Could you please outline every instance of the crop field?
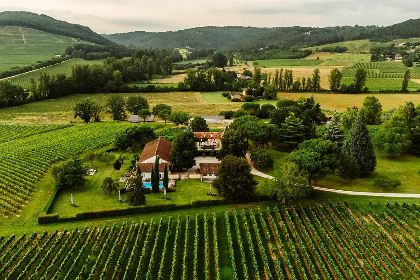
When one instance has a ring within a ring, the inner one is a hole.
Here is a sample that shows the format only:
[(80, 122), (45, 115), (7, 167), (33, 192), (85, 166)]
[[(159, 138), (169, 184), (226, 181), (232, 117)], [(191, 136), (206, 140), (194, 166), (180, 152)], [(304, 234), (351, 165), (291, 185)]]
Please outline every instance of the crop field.
[(285, 207), (262, 210), (254, 210), (208, 214), (147, 221), (139, 221), (118, 226), (85, 228), (19, 236), (0, 236), (0, 275), (2, 279), (213, 279), (382, 279), (418, 278), (420, 274), (418, 259), (420, 253), (419, 222), (420, 212), (417, 207), (405, 205), (372, 206), (367, 209), (359, 209), (355, 206), (327, 204), (317, 204), (309, 206)]
[(29, 88), (30, 84), (30, 79), (33, 78), (36, 80), (38, 80), (42, 73), (47, 73), (50, 75), (64, 74), (71, 77), (72, 70), (72, 66), (79, 64), (88, 65), (101, 65), (103, 62), (100, 60), (94, 60), (94, 61), (79, 59), (73, 59), (68, 61), (67, 61), (51, 66), (28, 73), (20, 75), (16, 77), (11, 78), (7, 79), (13, 84), (21, 86), (25, 88)]
[(127, 84), (127, 86), (132, 87), (136, 86), (136, 87), (140, 88), (144, 88), (149, 86), (162, 87), (173, 87), (177, 88), (178, 86), (178, 84), (176, 83), (165, 83), (161, 82), (163, 83), (131, 83)]
[[(40, 126), (34, 127), (10, 126), (6, 125), (0, 126), (2, 140), (0, 146), (0, 219), (10, 215), (14, 215), (18, 216), (21, 208), (30, 200), (31, 194), (36, 188), (36, 183), (54, 162), (62, 161), (79, 154), (86, 150), (98, 148), (109, 144), (112, 142), (116, 132), (124, 128), (124, 126), (113, 122), (102, 124), (92, 124), (80, 126), (70, 126), (66, 125), (58, 126)], [(11, 139), (7, 139), (5, 135), (11, 135)], [(84, 139), (81, 141), (74, 141), (74, 139)]]
[(271, 59), (267, 60), (258, 60), (254, 61), (254, 63), (258, 63), (261, 67), (272, 68), (276, 68), (290, 66), (315, 66), (319, 65), (323, 62), (322, 60), (312, 59)]
[(198, 59), (194, 60), (186, 60), (179, 62), (173, 63), (176, 64), (190, 64), (188, 63), (195, 64), (199, 64), (204, 63), (208, 60), (204, 59)]
[(348, 107), (352, 107), (355, 106), (359, 108), (363, 107), (363, 103), (364, 99), (368, 96), (373, 96), (377, 97), (382, 105), (382, 109), (385, 110), (402, 105), (403, 105), (407, 102), (412, 101), (415, 105), (420, 104), (420, 94), (377, 94), (373, 93), (363, 94), (345, 94), (323, 93), (303, 93), (283, 92), (279, 92), (277, 97), (283, 98), (297, 100), (301, 97), (309, 98), (312, 94), (314, 96), (315, 100), (321, 104), (321, 108), (343, 111)]
[(0, 30), (0, 71), (8, 70), (14, 67), (21, 67), (34, 64), (39, 61), (47, 60), (52, 58), (56, 55), (63, 55), (67, 46), (71, 46), (79, 42), (76, 40), (68, 37), (57, 35), (22, 27), (8, 26)]

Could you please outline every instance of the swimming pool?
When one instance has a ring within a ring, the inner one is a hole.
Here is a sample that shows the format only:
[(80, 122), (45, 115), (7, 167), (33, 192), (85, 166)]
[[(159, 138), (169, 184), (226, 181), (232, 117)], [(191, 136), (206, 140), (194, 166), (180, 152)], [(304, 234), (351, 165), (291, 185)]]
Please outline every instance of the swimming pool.
[[(144, 182), (143, 185), (144, 188), (151, 189), (151, 182)], [(163, 183), (160, 182), (159, 184), (159, 188), (163, 188)]]

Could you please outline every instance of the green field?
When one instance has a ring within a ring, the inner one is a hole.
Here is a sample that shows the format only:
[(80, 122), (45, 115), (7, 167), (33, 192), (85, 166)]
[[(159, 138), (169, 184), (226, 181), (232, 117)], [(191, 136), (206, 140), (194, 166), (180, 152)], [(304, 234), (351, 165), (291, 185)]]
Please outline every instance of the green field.
[(21, 67), (31, 65), (35, 63), (53, 58), (57, 55), (63, 55), (67, 46), (70, 46), (78, 43), (77, 40), (67, 37), (48, 33), (23, 27), (9, 26), (0, 30), (0, 71), (8, 70), (17, 67)]
[(99, 60), (94, 61), (79, 59), (73, 59), (68, 61), (51, 66), (43, 69), (35, 70), (32, 72), (20, 75), (16, 77), (11, 78), (7, 79), (13, 84), (19, 85), (25, 88), (29, 88), (31, 78), (38, 80), (42, 73), (48, 73), (49, 75), (66, 74), (68, 77), (71, 76), (72, 70), (72, 66), (79, 64), (88, 65), (101, 65), (104, 63)]
[(308, 66), (308, 67), (321, 65), (320, 64), (324, 61), (321, 60), (313, 59), (272, 59), (268, 60), (258, 60), (254, 61), (254, 63), (258, 63), (261, 67), (272, 68), (276, 68), (285, 67), (290, 66), (288, 67), (297, 66)]

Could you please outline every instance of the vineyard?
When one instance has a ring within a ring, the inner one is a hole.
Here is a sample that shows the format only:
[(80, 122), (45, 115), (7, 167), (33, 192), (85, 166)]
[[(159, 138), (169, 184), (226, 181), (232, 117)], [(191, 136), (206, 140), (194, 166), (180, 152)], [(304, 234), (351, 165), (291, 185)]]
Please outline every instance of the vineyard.
[(420, 266), (418, 260), (420, 253), (419, 221), (420, 209), (413, 206), (374, 206), (359, 209), (355, 206), (316, 204), (315, 205), (252, 211), (227, 212), (219, 214), (210, 214), (156, 221), (142, 221), (108, 227), (67, 230), (24, 236), (10, 236), (0, 237), (0, 279), (192, 279), (392, 279), (411, 279), (420, 277)]
[[(116, 132), (125, 126), (115, 123), (103, 123), (78, 126), (61, 125), (55, 126), (22, 126), (0, 125), (0, 193), (0, 217), (12, 215), (18, 216), (20, 210), (30, 199), (31, 193), (35, 188), (35, 183), (39, 180), (43, 173), (47, 171), (51, 164), (79, 154), (86, 150), (98, 148), (111, 143)], [(83, 141), (78, 141), (78, 139), (83, 139)]]

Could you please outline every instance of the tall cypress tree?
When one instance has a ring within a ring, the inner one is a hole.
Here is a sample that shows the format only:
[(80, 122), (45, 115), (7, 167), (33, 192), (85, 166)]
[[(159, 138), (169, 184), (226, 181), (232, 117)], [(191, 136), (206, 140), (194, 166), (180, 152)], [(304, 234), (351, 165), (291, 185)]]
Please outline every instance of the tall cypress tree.
[(343, 152), (347, 157), (351, 157), (355, 158), (359, 165), (360, 171), (363, 174), (374, 171), (377, 163), (376, 157), (369, 133), (365, 123), (364, 115), (363, 110), (360, 110), (356, 119), (344, 141), (343, 146)]
[(157, 156), (156, 157), (155, 163), (152, 169), (151, 181), (152, 191), (153, 192), (155, 193), (159, 192), (159, 164), (160, 158), (161, 157)]
[(164, 173), (163, 182), (163, 186), (166, 190), (168, 189), (169, 181), (168, 170), (166, 164), (165, 166)]

